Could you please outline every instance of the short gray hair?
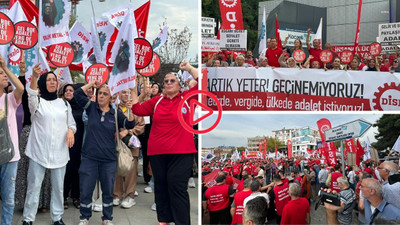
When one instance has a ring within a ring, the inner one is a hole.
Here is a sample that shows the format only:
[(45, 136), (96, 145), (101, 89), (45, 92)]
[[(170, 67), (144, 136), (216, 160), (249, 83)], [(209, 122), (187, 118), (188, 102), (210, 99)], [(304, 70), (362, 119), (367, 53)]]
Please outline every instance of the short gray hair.
[(365, 180), (367, 183), (367, 187), (372, 189), (376, 191), (374, 192), (380, 197), (384, 196), (383, 195), (383, 189), (381, 185), (378, 180), (377, 180), (373, 178), (367, 178), (362, 180)]
[(255, 225), (260, 225), (265, 224), (265, 219), (267, 216), (267, 202), (265, 198), (260, 196), (259, 196), (247, 202), (245, 208), (244, 216), (249, 220), (253, 221)]
[(345, 186), (349, 186), (349, 182), (348, 182), (347, 178), (346, 178), (342, 176), (343, 177), (338, 177), (337, 180), (338, 184), (340, 182), (341, 183), (345, 185)]
[(383, 164), (383, 168), (389, 171), (389, 175), (393, 175), (398, 173), (398, 167), (395, 163), (391, 162), (383, 162), (381, 165)]
[(299, 185), (296, 183), (290, 183), (289, 186), (289, 192), (292, 196), (299, 197), (300, 197), (301, 192), (301, 188), (300, 185)]
[(250, 185), (252, 181), (252, 179), (250, 178), (248, 178), (244, 180), (243, 185), (246, 189), (247, 188), (251, 186)]

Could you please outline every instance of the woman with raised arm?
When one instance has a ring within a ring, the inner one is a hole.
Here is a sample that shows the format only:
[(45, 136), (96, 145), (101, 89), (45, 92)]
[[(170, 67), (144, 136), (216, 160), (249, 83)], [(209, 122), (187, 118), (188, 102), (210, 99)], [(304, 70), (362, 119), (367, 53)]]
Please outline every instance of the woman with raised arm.
[[(183, 127), (178, 118), (178, 110), (179, 104), (185, 96), (198, 89), (197, 84), (188, 91), (181, 93), (184, 88), (184, 80), (182, 76), (176, 73), (169, 72), (164, 79), (164, 96), (156, 96), (140, 105), (137, 93), (133, 92), (133, 113), (139, 116), (153, 116), (153, 121), (148, 142), (148, 154), (149, 156), (155, 183), (155, 199), (159, 224), (163, 224), (173, 222), (178, 225), (185, 224), (190, 224), (190, 205), (189, 196), (187, 191), (188, 183), (193, 165), (193, 160), (194, 156), (197, 152), (194, 143), (194, 135)], [(188, 125), (191, 113), (188, 103), (190, 99), (198, 97), (195, 95), (188, 99), (179, 110), (182, 114), (184, 120)], [(180, 69), (188, 72), (197, 80), (199, 71), (187, 62), (180, 64)]]

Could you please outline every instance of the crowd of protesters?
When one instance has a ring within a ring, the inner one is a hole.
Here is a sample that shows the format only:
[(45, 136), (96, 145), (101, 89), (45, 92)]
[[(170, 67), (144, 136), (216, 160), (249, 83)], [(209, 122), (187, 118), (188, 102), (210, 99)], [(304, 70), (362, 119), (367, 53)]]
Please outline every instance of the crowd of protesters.
[[(276, 38), (271, 38), (267, 39), (267, 49), (257, 58), (253, 57), (253, 54), (251, 50), (242, 53), (236, 54), (232, 51), (222, 51), (215, 53), (202, 53), (202, 67), (253, 67), (258, 68), (263, 67), (280, 68), (305, 68), (331, 70), (351, 70), (368, 71), (393, 72), (400, 73), (400, 68), (399, 64), (400, 58), (400, 53), (396, 46), (396, 53), (391, 55), (379, 55), (375, 57), (368, 55), (362, 57), (356, 53), (353, 57), (353, 60), (348, 65), (344, 65), (341, 60), (338, 53), (333, 50), (331, 43), (326, 43), (323, 50), (321, 46), (320, 39), (314, 39), (310, 45), (310, 39), (311, 29), (307, 29), (307, 36), (304, 48), (301, 39), (295, 39), (293, 47), (286, 46), (289, 37), (286, 38), (283, 44), (279, 45)], [(303, 62), (296, 62), (293, 56), (294, 51), (299, 50), (305, 50), (308, 56)], [(332, 54), (332, 61), (329, 63), (323, 63), (320, 58), (320, 53), (324, 50), (329, 50)]]
[[(312, 204), (325, 207), (327, 224), (400, 224), (400, 185), (398, 160), (375, 162), (370, 160), (362, 161), (359, 166), (350, 166), (345, 162), (345, 170), (343, 175), (341, 159), (334, 165), (328, 165), (323, 157), (312, 157), (296, 156), (292, 158), (248, 159), (244, 158), (235, 160), (224, 160), (218, 157), (202, 162), (202, 188), (203, 200), (202, 205), (203, 223), (216, 224), (310, 224), (313, 213), (310, 209)], [(321, 203), (319, 195), (319, 191), (337, 195), (340, 200), (339, 206), (325, 202)], [(258, 197), (264, 206), (258, 209), (248, 208), (248, 203)], [(319, 219), (320, 215), (314, 213)]]
[[(167, 73), (162, 86), (156, 83), (150, 84), (148, 80), (137, 78), (137, 87), (122, 91), (112, 96), (107, 84), (100, 85), (96, 80), (86, 84), (66, 84), (59, 81), (57, 76), (52, 72), (42, 73), (39, 64), (33, 67), (31, 83), (25, 88), (26, 62), (20, 62), (20, 73), (18, 77), (8, 69), (2, 56), (0, 56), (0, 129), (8, 131), (1, 140), (2, 160), (0, 166), (0, 184), (2, 205), (1, 224), (11, 224), (15, 205), (23, 208), (23, 225), (32, 225), (39, 208), (46, 212), (49, 207), (53, 225), (64, 225), (62, 218), (65, 209), (69, 208), (70, 197), (73, 206), (80, 210), (80, 217), (75, 224), (88, 225), (93, 210), (103, 212), (102, 225), (113, 225), (113, 205), (128, 209), (135, 205), (136, 185), (138, 174), (138, 159), (140, 146), (143, 154), (143, 174), (149, 186), (145, 188), (145, 192), (155, 192), (155, 203), (151, 208), (156, 211), (159, 223), (190, 224), (190, 204), (187, 190), (188, 186), (194, 187), (193, 172), (194, 155), (198, 153), (194, 141), (194, 135), (182, 128), (176, 112), (180, 100), (186, 93), (197, 89), (198, 70), (186, 62), (179, 65), (180, 69), (192, 75), (194, 81), (185, 82), (181, 73)], [(130, 149), (135, 162), (134, 167), (129, 174), (124, 177), (117, 175), (117, 163), (116, 138), (120, 138)], [(185, 121), (189, 121), (189, 112), (184, 117)], [(11, 157), (5, 161), (7, 155)]]

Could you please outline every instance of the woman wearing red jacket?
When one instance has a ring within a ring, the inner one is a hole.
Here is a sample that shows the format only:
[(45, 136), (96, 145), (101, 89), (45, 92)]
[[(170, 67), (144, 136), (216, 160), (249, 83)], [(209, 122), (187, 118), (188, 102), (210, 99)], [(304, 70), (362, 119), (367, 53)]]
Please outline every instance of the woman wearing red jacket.
[[(197, 153), (194, 143), (194, 135), (183, 127), (179, 121), (178, 116), (178, 109), (181, 99), (190, 92), (198, 89), (197, 85), (188, 91), (181, 93), (181, 91), (184, 87), (184, 79), (180, 74), (174, 73), (169, 73), (165, 76), (163, 84), (164, 88), (164, 96), (156, 96), (140, 105), (137, 95), (134, 90), (133, 97), (133, 104), (132, 109), (134, 114), (140, 116), (153, 116), (153, 121), (148, 142), (148, 154), (149, 156), (155, 183), (155, 200), (157, 207), (157, 213), (158, 221), (162, 224), (173, 222), (178, 225), (181, 224), (190, 224), (190, 207), (189, 196), (187, 191), (188, 181), (190, 177), (193, 164), (194, 154)], [(198, 75), (198, 70), (190, 65), (187, 61), (180, 65), (180, 69), (189, 72), (197, 81)], [(186, 123), (189, 124), (190, 112), (189, 106), (186, 102), (180, 110)], [(186, 101), (189, 102), (191, 98)], [(197, 96), (192, 97), (197, 98)]]

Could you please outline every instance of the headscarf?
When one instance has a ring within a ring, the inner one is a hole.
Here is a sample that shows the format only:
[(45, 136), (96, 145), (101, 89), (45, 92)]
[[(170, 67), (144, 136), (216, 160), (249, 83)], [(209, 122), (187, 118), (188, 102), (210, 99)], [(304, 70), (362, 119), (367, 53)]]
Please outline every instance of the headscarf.
[(49, 74), (53, 74), (57, 79), (57, 76), (51, 71), (49, 72), (47, 72), (40, 76), (39, 80), (38, 81), (38, 85), (41, 95), (42, 98), (48, 101), (51, 101), (57, 99), (57, 91), (53, 92), (52, 93), (48, 92), (46, 85), (47, 78)]
[(172, 72), (167, 74), (174, 74), (172, 75), (176, 76), (177, 79), (180, 86), (180, 92), (184, 92), (183, 91), (185, 88), (185, 81), (184, 79), (181, 71), (177, 72), (179, 73)]

